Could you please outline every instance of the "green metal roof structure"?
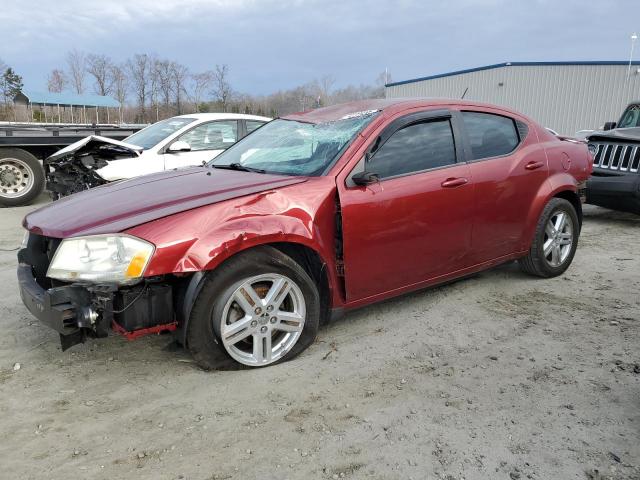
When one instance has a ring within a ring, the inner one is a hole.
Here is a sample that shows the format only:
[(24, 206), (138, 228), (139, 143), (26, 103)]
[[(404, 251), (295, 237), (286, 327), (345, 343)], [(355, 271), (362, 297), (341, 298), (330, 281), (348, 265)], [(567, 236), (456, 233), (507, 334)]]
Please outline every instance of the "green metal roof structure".
[(41, 92), (26, 90), (22, 90), (14, 99), (15, 103), (60, 106), (86, 107), (93, 108), (99, 107), (118, 108), (120, 105), (118, 101), (108, 96), (92, 95), (83, 95), (64, 92), (63, 93)]

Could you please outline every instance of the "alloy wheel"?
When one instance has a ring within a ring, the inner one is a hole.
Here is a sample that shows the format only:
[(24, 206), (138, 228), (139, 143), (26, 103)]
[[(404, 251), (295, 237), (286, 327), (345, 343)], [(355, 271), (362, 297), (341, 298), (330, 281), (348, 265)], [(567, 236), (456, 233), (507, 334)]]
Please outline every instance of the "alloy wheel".
[(549, 219), (545, 227), (545, 232), (543, 246), (543, 254), (549, 265), (556, 268), (562, 265), (568, 258), (572, 249), (574, 238), (574, 228), (572, 220), (568, 213), (563, 210), (556, 210)]
[(224, 347), (231, 357), (242, 364), (250, 366), (263, 366), (277, 361), (293, 348), (300, 337), (304, 327), (306, 308), (304, 297), (301, 290), (296, 283), (284, 275), (273, 273), (251, 277), (245, 280), (235, 290), (226, 302), (220, 322), (219, 334)]

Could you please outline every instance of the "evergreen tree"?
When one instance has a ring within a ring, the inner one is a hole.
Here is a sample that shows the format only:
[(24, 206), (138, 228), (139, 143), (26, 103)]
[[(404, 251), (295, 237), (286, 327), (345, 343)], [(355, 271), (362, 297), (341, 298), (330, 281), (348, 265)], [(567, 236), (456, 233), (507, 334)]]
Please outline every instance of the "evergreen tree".
[(22, 77), (16, 73), (14, 71), (10, 66), (4, 72), (0, 78), (0, 90), (2, 94), (4, 99), (4, 103), (7, 104), (22, 90), (23, 86)]

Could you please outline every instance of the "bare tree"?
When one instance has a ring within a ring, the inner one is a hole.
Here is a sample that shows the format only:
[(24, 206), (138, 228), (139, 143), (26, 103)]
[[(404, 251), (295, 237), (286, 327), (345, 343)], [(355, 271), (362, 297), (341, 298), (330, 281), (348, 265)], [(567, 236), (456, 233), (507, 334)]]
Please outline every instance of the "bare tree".
[(173, 89), (175, 96), (175, 100), (177, 112), (178, 115), (182, 114), (182, 99), (187, 96), (186, 87), (186, 83), (189, 76), (188, 68), (185, 66), (176, 62), (171, 62), (171, 77)]
[(86, 65), (87, 71), (94, 79), (94, 91), (99, 95), (105, 96), (111, 93), (113, 86), (113, 80), (111, 76), (113, 64), (109, 57), (101, 54), (91, 54), (86, 57)]
[(325, 104), (328, 104), (332, 89), (336, 81), (334, 75), (325, 75), (318, 80), (318, 85), (320, 90), (320, 94), (324, 99)]
[(137, 101), (138, 107), (139, 120), (143, 122), (146, 121), (146, 107), (151, 69), (151, 63), (148, 54), (135, 54), (127, 63), (127, 68), (129, 71), (132, 85), (132, 89), (135, 95)]
[(53, 69), (49, 75), (48, 79), (47, 86), (49, 92), (58, 93), (62, 92), (65, 88), (68, 82), (65, 74), (63, 70), (57, 69)]
[(69, 71), (71, 85), (75, 92), (79, 94), (84, 93), (85, 89), (86, 63), (86, 58), (84, 53), (74, 49), (67, 54), (67, 63)]
[(305, 111), (318, 106), (317, 101), (321, 94), (321, 91), (317, 80), (300, 86), (294, 89), (292, 93), (298, 104), (297, 110)]
[(155, 121), (158, 121), (160, 117), (159, 110), (160, 81), (159, 76), (159, 72), (158, 68), (159, 60), (150, 56), (149, 90), (149, 94), (151, 107), (154, 112), (155, 110)]
[(167, 60), (155, 60), (153, 66), (154, 79), (157, 83), (157, 90), (162, 97), (164, 105), (164, 116), (170, 116), (170, 111), (172, 91), (173, 84), (172, 79), (172, 64)]
[(233, 93), (229, 80), (229, 70), (228, 65), (224, 64), (222, 65), (216, 65), (215, 70), (213, 73), (213, 88), (212, 93), (216, 99), (220, 102), (223, 113), (226, 112)]
[(375, 81), (375, 85), (377, 86), (377, 96), (381, 97), (385, 97), (385, 87), (387, 84), (392, 82), (392, 78), (390, 74), (386, 68), (385, 71), (381, 72), (377, 77)]
[(205, 93), (210, 90), (214, 79), (214, 72), (210, 71), (207, 71), (191, 75), (192, 90), (192, 98), (195, 105), (196, 114), (200, 109), (200, 105), (204, 98)]
[(120, 105), (119, 113), (120, 115), (119, 121), (123, 122), (122, 113), (122, 109), (125, 105), (129, 84), (127, 76), (125, 72), (125, 67), (120, 65), (113, 64), (111, 67), (111, 74), (113, 90), (113, 93)]

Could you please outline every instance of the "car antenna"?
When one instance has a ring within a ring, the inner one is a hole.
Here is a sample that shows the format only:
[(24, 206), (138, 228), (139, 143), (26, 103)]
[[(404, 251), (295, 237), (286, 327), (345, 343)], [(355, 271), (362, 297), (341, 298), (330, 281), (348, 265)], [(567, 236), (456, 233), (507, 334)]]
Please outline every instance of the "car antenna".
[(461, 99), (464, 99), (465, 96), (469, 88), (470, 87), (466, 87), (461, 97)]

